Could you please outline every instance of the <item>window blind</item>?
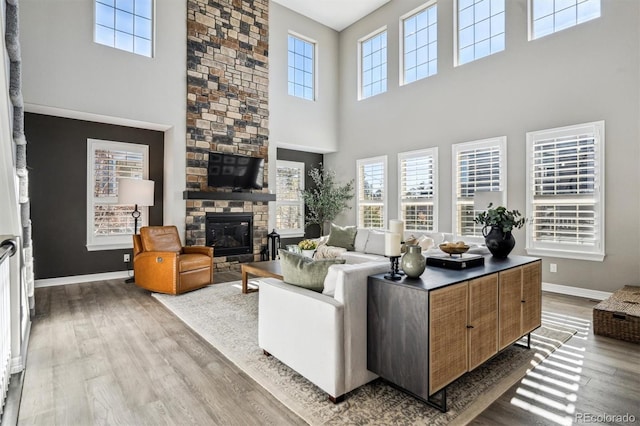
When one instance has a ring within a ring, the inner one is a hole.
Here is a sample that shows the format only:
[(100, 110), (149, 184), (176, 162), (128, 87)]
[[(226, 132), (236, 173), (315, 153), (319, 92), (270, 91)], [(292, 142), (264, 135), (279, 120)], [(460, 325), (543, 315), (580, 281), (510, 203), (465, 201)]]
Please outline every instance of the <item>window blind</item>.
[(384, 228), (386, 219), (384, 206), (386, 201), (386, 161), (379, 159), (373, 160), (362, 160), (358, 162), (358, 208), (359, 226), (367, 228)]
[(474, 208), (474, 202), (473, 198), (477, 190), (488, 191), (503, 191), (503, 142), (497, 139), (478, 143), (461, 144), (454, 146), (455, 154), (456, 210), (456, 233), (461, 236), (482, 236), (482, 226), (474, 223), (474, 219), (478, 213)]
[(435, 162), (433, 150), (424, 150), (417, 153), (399, 155), (400, 189), (401, 216), (405, 224), (405, 230), (434, 230), (435, 222), (434, 212), (435, 208)]

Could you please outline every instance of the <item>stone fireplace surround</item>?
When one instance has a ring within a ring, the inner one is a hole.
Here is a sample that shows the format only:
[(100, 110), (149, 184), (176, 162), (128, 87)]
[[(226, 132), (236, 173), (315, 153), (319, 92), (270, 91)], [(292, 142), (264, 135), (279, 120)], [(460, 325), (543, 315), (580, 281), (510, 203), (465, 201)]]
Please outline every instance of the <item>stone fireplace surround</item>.
[(241, 262), (258, 260), (261, 246), (267, 244), (268, 224), (268, 201), (275, 200), (275, 196), (269, 194), (265, 173), (264, 190), (248, 193), (238, 193), (207, 187), (207, 165), (209, 152), (226, 152), (265, 158), (265, 169), (268, 169), (268, 0), (187, 0), (187, 94), (186, 177), (186, 244), (204, 245), (206, 241), (206, 213), (251, 213), (253, 217), (253, 254), (247, 254), (215, 257), (216, 271), (237, 270)]

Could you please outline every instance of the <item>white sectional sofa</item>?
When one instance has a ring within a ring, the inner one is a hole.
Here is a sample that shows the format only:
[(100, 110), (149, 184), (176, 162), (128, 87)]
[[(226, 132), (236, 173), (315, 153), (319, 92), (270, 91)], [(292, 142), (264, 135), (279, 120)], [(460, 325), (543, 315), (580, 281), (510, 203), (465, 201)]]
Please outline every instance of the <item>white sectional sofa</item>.
[[(381, 261), (390, 262), (384, 255), (384, 231), (370, 229), (358, 228), (354, 243), (355, 251), (348, 251), (345, 249), (335, 248), (328, 249), (320, 247), (318, 251), (323, 253), (322, 257), (336, 257), (344, 258), (347, 264), (352, 264), (376, 261)], [(451, 242), (455, 241), (455, 236), (450, 233), (433, 232), (405, 231), (404, 237), (404, 241), (408, 241), (412, 238), (419, 239), (423, 237), (432, 239), (432, 246), (426, 250), (422, 250), (424, 255), (432, 255), (445, 254), (437, 246), (443, 242)], [(468, 253), (485, 254), (489, 253), (485, 246), (471, 243), (471, 247)], [(321, 245), (326, 243), (328, 237), (321, 237), (319, 241)]]
[(272, 355), (329, 394), (329, 398), (335, 402), (340, 401), (346, 393), (376, 378), (375, 374), (367, 370), (367, 276), (387, 272), (388, 262), (366, 262), (368, 263), (330, 265), (325, 281), (323, 294), (289, 284), (274, 278), (260, 278), (259, 307), (259, 346), (267, 353)]

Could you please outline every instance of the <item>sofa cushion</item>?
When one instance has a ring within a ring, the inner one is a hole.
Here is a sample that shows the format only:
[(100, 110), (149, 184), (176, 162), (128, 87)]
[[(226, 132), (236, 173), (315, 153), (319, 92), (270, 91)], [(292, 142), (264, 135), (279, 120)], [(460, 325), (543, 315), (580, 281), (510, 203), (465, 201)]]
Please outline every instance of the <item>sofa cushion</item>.
[(280, 263), (283, 279), (283, 281), (289, 284), (309, 289), (318, 292), (323, 292), (324, 282), (329, 266), (336, 264), (341, 264), (345, 263), (345, 259), (335, 259), (315, 260), (295, 253), (289, 252), (283, 249), (279, 249)]
[(364, 253), (371, 254), (384, 255), (385, 251), (385, 233), (380, 231), (372, 230), (369, 233), (369, 234), (365, 248)]
[(346, 248), (349, 252), (355, 250), (355, 246), (354, 245), (357, 232), (357, 228), (354, 226), (339, 226), (332, 223), (329, 238), (326, 244), (330, 246)]
[(366, 228), (358, 228), (357, 231), (354, 243), (354, 250), (360, 252), (364, 252), (370, 230)]

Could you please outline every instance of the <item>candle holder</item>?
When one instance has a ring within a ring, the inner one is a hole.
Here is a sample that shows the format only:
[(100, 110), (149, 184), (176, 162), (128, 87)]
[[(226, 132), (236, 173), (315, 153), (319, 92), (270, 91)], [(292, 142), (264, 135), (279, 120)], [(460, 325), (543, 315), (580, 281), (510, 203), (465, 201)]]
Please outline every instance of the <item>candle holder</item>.
[(395, 280), (393, 281), (399, 280), (403, 277), (401, 275), (399, 272), (399, 260), (400, 256), (389, 256), (390, 262), (390, 268), (391, 268), (388, 274), (384, 275), (384, 278), (390, 280)]

